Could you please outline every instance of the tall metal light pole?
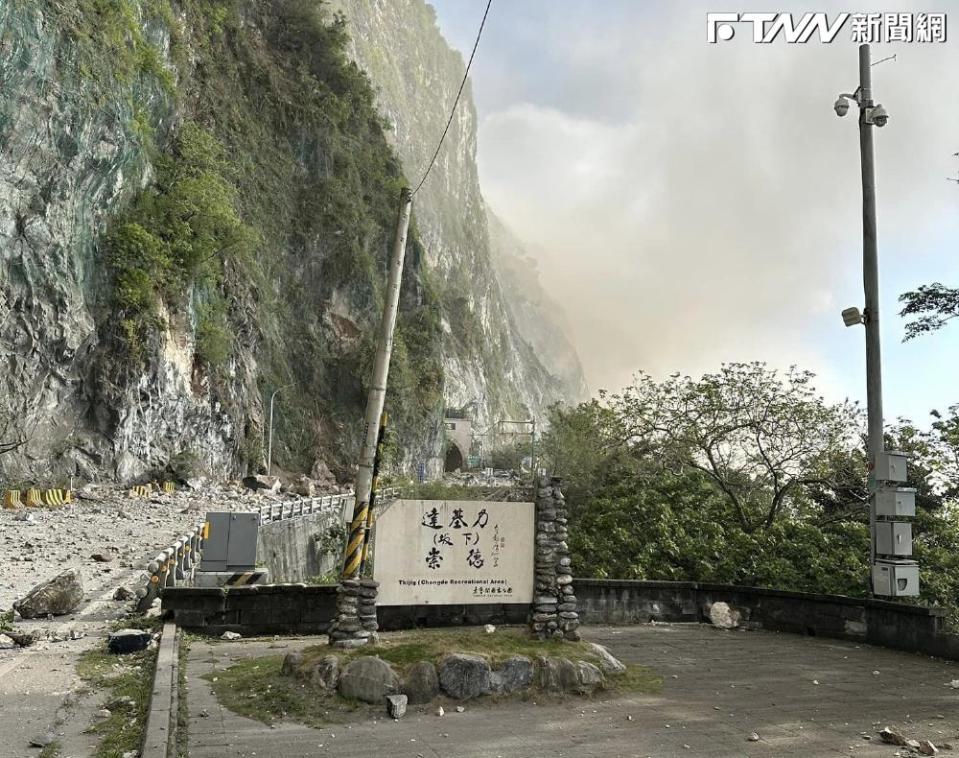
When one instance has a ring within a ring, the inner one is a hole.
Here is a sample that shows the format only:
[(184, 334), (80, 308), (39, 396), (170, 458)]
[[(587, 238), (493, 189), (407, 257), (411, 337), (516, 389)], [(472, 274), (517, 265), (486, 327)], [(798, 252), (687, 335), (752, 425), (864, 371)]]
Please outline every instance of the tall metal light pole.
[[(863, 210), (863, 276), (865, 307), (861, 317), (855, 309), (847, 309), (843, 315), (846, 324), (864, 323), (865, 327), (866, 356), (868, 453), (869, 459), (869, 487), (872, 495), (875, 488), (874, 470), (879, 454), (884, 451), (883, 426), (877, 234), (876, 221), (876, 199), (873, 140), (873, 126), (882, 127), (888, 122), (889, 116), (883, 107), (874, 103), (872, 88), (870, 47), (867, 43), (859, 46), (859, 87), (854, 94), (841, 94), (834, 107), (839, 116), (845, 115), (849, 107), (848, 100), (854, 100), (859, 108), (859, 120)], [(875, 562), (876, 514), (875, 497), (870, 497), (871, 564)]]
[(355, 579), (359, 574), (362, 562), (363, 550), (379, 431), (384, 405), (402, 277), (413, 194), (406, 187), (401, 191), (400, 205), (380, 328), (380, 332), (372, 379), (367, 402), (365, 436), (356, 479), (354, 512), (344, 559), (342, 579)]
[(271, 394), (269, 408), (268, 441), (267, 468), (267, 475), (272, 475), (272, 455), (273, 439), (274, 417), (274, 402), (277, 395), (283, 390), (295, 386), (299, 382), (292, 382), (279, 387)]
[(873, 119), (870, 114), (874, 105), (872, 91), (870, 49), (868, 44), (862, 44), (859, 49), (860, 93), (860, 144), (863, 198), (863, 275), (865, 302), (866, 367), (867, 389), (868, 441), (871, 465), (875, 465), (877, 455), (883, 451), (883, 424), (878, 261), (873, 133)]
[(269, 407), (269, 421), (268, 440), (267, 475), (272, 475), (272, 457), (273, 435), (274, 411), (274, 403), (276, 395), (280, 392), (283, 387), (276, 389), (271, 395)]

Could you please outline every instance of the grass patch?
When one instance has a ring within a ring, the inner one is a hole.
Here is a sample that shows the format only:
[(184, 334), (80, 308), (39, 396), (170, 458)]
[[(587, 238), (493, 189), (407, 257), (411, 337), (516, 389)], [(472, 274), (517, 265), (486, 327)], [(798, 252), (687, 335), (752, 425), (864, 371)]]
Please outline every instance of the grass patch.
[(43, 748), (38, 755), (38, 758), (57, 758), (61, 755), (62, 747), (59, 741), (54, 741), (43, 747)]
[[(297, 678), (280, 674), (284, 656), (272, 655), (242, 660), (222, 671), (206, 676), (220, 702), (236, 713), (268, 724), (287, 719), (315, 727), (342, 722), (347, 715), (361, 710), (380, 715), (383, 707), (352, 702), (331, 694)], [(493, 665), (515, 655), (523, 655), (535, 660), (540, 656), (569, 658), (599, 664), (599, 659), (586, 642), (571, 643), (558, 640), (538, 641), (530, 638), (523, 628), (500, 628), (493, 635), (473, 629), (412, 631), (392, 633), (375, 647), (349, 651), (339, 651), (324, 645), (307, 648), (303, 652), (303, 666), (330, 654), (338, 655), (341, 668), (357, 657), (375, 655), (390, 663), (401, 678), (413, 663), (424, 659), (437, 663), (452, 651), (486, 656)], [(623, 675), (608, 677), (606, 690), (595, 693), (594, 697), (613, 696), (631, 693), (656, 693), (661, 689), (662, 678), (646, 667), (631, 665)], [(534, 698), (538, 701), (573, 697), (532, 688), (512, 695), (487, 697), (472, 703), (477, 705)], [(446, 702), (442, 695), (436, 702)]]
[(284, 656), (277, 655), (254, 658), (241, 661), (214, 676), (206, 675), (218, 700), (229, 709), (243, 716), (269, 724), (278, 720), (288, 719), (316, 727), (340, 721), (343, 715), (357, 709), (358, 705), (330, 695), (295, 678), (281, 675), (280, 671)]
[(96, 721), (90, 728), (90, 732), (99, 736), (99, 742), (93, 758), (122, 758), (123, 754), (130, 751), (139, 751), (143, 737), (156, 663), (156, 649), (123, 655), (115, 655), (107, 652), (105, 642), (101, 647), (85, 652), (77, 663), (77, 673), (90, 688), (104, 693), (103, 706), (112, 712), (108, 718)]

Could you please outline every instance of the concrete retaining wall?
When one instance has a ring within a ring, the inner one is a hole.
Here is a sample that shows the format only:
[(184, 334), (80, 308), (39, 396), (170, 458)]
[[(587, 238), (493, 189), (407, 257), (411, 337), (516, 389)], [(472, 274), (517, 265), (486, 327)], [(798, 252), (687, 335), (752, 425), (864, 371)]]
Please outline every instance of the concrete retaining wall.
[(327, 551), (322, 547), (331, 527), (343, 524), (341, 508), (333, 508), (315, 513), (263, 524), (259, 528), (257, 540), (257, 562), (269, 569), (271, 581), (280, 583), (303, 582), (311, 578), (325, 574), (337, 567), (343, 545), (336, 544), (334, 551)]
[[(715, 602), (723, 601), (740, 611), (745, 627), (857, 641), (959, 660), (959, 636), (945, 633), (943, 610), (884, 601), (704, 583), (577, 579), (573, 581), (582, 622), (589, 624), (629, 624), (655, 622), (708, 622), (709, 607)], [(215, 635), (229, 629), (244, 634), (323, 634), (336, 610), (336, 586), (261, 585), (227, 589), (167, 588), (163, 593), (163, 611), (172, 615), (179, 626)], [(528, 605), (493, 604), (461, 606), (378, 607), (380, 629), (511, 623), (526, 623), (529, 610)]]
[[(226, 588), (202, 588), (180, 587), (167, 589), (162, 596), (163, 612), (172, 616), (178, 626), (216, 636), (227, 630), (247, 635), (272, 634), (324, 634), (336, 612), (337, 586), (331, 585), (276, 584)], [(529, 607), (524, 604), (480, 604), (476, 605), (399, 607), (380, 606), (377, 610), (379, 626), (381, 630), (508, 623), (517, 624), (526, 623)]]

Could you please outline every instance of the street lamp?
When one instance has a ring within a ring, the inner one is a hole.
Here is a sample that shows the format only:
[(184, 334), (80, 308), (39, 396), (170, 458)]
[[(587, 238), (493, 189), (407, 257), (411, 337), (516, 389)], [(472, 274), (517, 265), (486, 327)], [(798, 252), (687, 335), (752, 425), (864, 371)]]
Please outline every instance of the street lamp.
[(877, 515), (877, 487), (876, 467), (884, 450), (879, 312), (879, 297), (875, 178), (873, 146), (873, 127), (883, 127), (888, 123), (889, 115), (883, 106), (873, 102), (870, 51), (868, 43), (859, 46), (859, 87), (853, 94), (841, 93), (834, 104), (835, 113), (842, 118), (848, 111), (852, 101), (859, 107), (859, 122), (863, 209), (863, 275), (865, 306), (862, 313), (856, 308), (847, 308), (841, 313), (846, 327), (862, 323), (865, 327), (870, 508), (870, 560), (871, 572), (876, 563)]
[(273, 437), (274, 415), (274, 403), (276, 395), (283, 390), (298, 384), (298, 382), (292, 382), (278, 388), (271, 394), (269, 408), (268, 448), (267, 467), (267, 475), (272, 475), (272, 457)]

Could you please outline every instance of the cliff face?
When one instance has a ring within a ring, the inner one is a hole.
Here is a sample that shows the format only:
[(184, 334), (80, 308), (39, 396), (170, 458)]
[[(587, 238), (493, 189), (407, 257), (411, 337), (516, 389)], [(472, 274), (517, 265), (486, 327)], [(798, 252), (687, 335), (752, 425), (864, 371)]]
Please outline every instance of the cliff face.
[[(481, 424), (504, 417), (524, 418), (531, 413), (541, 417), (546, 406), (556, 401), (579, 399), (587, 390), (579, 361), (557, 318), (557, 309), (541, 289), (535, 272), (518, 241), (489, 213), (480, 190), (476, 160), (477, 118), (468, 81), (451, 127), (431, 175), (415, 198), (415, 211), (428, 261), (452, 305), (447, 314), (448, 337), (444, 352), (447, 405), (457, 408), (476, 402)], [(332, 5), (346, 16), (352, 56), (371, 76), (380, 110), (393, 128), (387, 135), (402, 160), (408, 178), (416, 184), (426, 168), (444, 128), (465, 68), (461, 55), (450, 48), (437, 27), (434, 9), (422, 0), (333, 0)]]
[[(287, 468), (306, 469), (322, 458), (346, 475), (357, 449), (399, 189), (427, 162), (462, 72), (462, 60), (443, 43), (426, 5), (409, 3), (422, 25), (408, 29), (398, 13), (405, 1), (357, 6), (348, 30), (314, 0), (5, 0), (0, 12), (0, 481), (59, 485), (71, 476), (135, 478), (207, 472), (222, 476), (264, 467), (268, 400), (276, 394), (274, 461)], [(569, 393), (569, 370), (547, 371), (516, 322), (533, 313), (505, 305), (501, 272), (494, 266), (475, 164), (475, 113), (466, 99), (430, 181), (417, 197), (388, 392), (391, 464), (406, 470), (442, 459), (442, 408), (477, 402), (482, 419), (533, 412)], [(414, 31), (419, 47), (410, 58), (366, 66), (377, 77), (395, 76), (389, 90), (402, 95), (393, 107), (381, 88), (378, 107), (397, 128), (386, 134), (367, 78), (345, 55), (374, 58)], [(361, 42), (349, 49), (350, 30)]]
[[(120, 84), (108, 105), (102, 102), (89, 79), (67, 84), (61, 72), (80, 69), (79, 50), (63, 44), (62, 29), (47, 8), (36, 8), (22, 1), (0, 4), (0, 273), (0, 428), (8, 445), (24, 442), (0, 460), (9, 478), (26, 477), (45, 471), (53, 455), (63, 472), (93, 475), (108, 459), (124, 474), (127, 450), (133, 455), (151, 439), (138, 434), (138, 427), (156, 420), (190, 427), (198, 445), (217, 455), (220, 445), (211, 443), (229, 422), (214, 411), (206, 397), (185, 391), (190, 378), (177, 359), (157, 365), (122, 390), (109, 420), (98, 412), (98, 395), (111, 389), (97, 384), (98, 310), (104, 308), (103, 268), (96, 252), (96, 237), (113, 211), (124, 204), (150, 178), (151, 166), (136, 128), (135, 107), (161, 130), (168, 128), (173, 108), (159, 81), (145, 78)], [(150, 43), (163, 51), (170, 39), (161, 28), (153, 27)], [(117, 439), (115, 447), (103, 433), (107, 426)], [(178, 348), (173, 341), (166, 346), (174, 354)]]

